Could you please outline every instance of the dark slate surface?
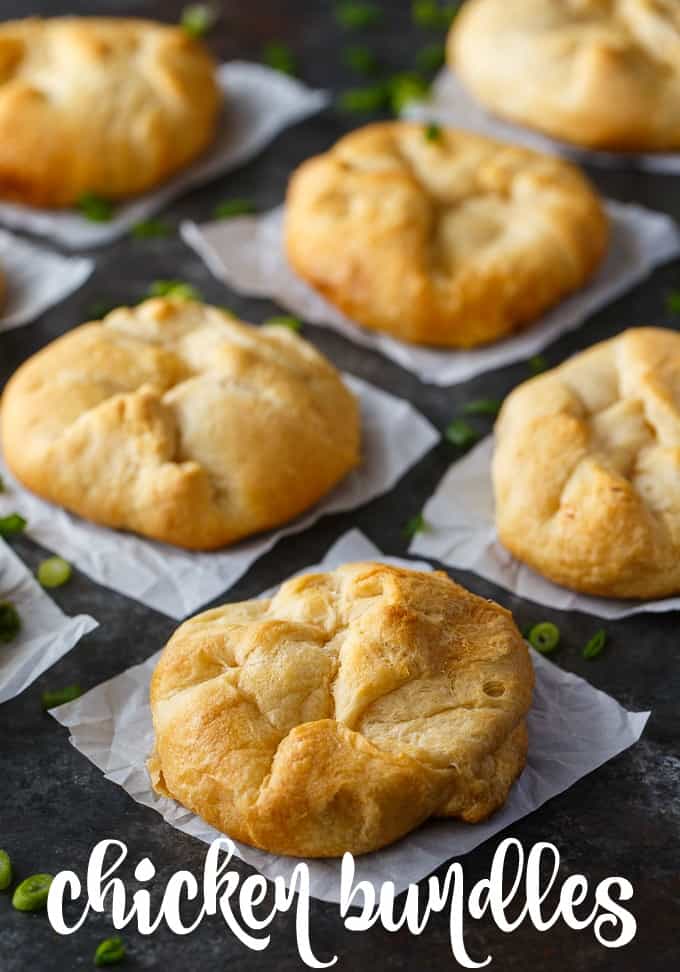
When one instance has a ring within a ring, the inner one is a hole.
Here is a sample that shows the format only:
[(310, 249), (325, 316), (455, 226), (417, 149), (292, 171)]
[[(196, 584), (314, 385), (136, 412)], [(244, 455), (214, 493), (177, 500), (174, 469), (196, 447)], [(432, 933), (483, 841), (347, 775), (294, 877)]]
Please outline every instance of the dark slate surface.
[[(528, 926), (505, 936), (488, 920), (465, 924), (469, 951), (478, 959), (492, 953), (498, 970), (543, 969), (597, 972), (672, 969), (678, 960), (680, 779), (678, 697), (680, 690), (677, 614), (640, 616), (608, 625), (611, 645), (595, 663), (582, 660), (579, 649), (601, 623), (584, 615), (552, 612), (515, 598), (474, 576), (455, 573), (460, 582), (511, 607), (520, 625), (549, 616), (559, 624), (564, 638), (556, 663), (585, 677), (632, 709), (654, 709), (643, 741), (511, 829), (527, 848), (540, 839), (556, 842), (563, 856), (561, 877), (581, 871), (594, 883), (614, 873), (628, 877), (636, 887), (632, 908), (640, 927), (635, 942), (621, 952), (609, 952), (595, 942), (592, 931), (571, 932), (561, 924), (545, 935)], [(94, 842), (113, 835), (127, 841), (132, 864), (125, 872), (131, 890), (133, 863), (148, 855), (158, 868), (158, 888), (180, 867), (201, 874), (205, 846), (171, 829), (152, 811), (139, 807), (68, 744), (66, 731), (40, 710), (41, 691), (78, 681), (87, 689), (156, 652), (174, 628), (171, 620), (79, 576), (54, 595), (67, 613), (89, 612), (101, 626), (15, 700), (0, 707), (0, 844), (10, 852), (18, 876), (70, 867), (83, 875)], [(170, 277), (191, 280), (209, 300), (230, 305), (247, 319), (259, 321), (277, 309), (265, 301), (240, 300), (212, 278), (197, 257), (177, 239), (142, 242), (126, 239), (96, 253), (97, 270), (83, 289), (30, 325), (0, 336), (0, 364), (3, 382), (20, 362), (53, 338), (86, 319), (94, 301), (139, 299), (152, 279)], [(224, 2), (222, 20), (209, 39), (219, 57), (258, 58), (263, 44), (273, 37), (287, 42), (299, 55), (301, 75), (312, 84), (340, 89), (356, 82), (341, 64), (340, 49), (349, 40), (333, 21), (330, 2), (258, 0), (242, 3)], [(230, 591), (229, 599), (248, 598), (322, 556), (332, 542), (350, 526), (358, 526), (387, 553), (404, 554), (403, 524), (419, 511), (457, 451), (443, 443), (410, 472), (392, 493), (351, 514), (326, 518), (302, 535), (281, 542)], [(289, 916), (277, 919), (268, 951), (259, 955), (240, 946), (218, 919), (206, 920), (194, 935), (178, 939), (163, 929), (148, 940), (131, 931), (124, 933), (130, 949), (127, 968), (286, 970), (302, 968), (296, 949), (293, 919)], [(329, 112), (282, 134), (256, 161), (173, 204), (164, 215), (175, 222), (184, 217), (207, 218), (219, 199), (247, 196), (263, 209), (281, 201), (291, 168), (358, 122)], [(312, 903), (313, 940), (320, 958), (338, 952), (341, 968), (402, 970), (452, 968), (446, 915), (434, 918), (421, 938), (375, 930), (358, 935), (343, 930), (335, 905)], [(338, 365), (412, 401), (442, 430), (462, 402), (482, 396), (501, 397), (528, 374), (522, 363), (447, 390), (425, 386), (397, 366), (322, 329), (307, 326), (305, 334)], [(89, 969), (96, 943), (111, 932), (109, 920), (96, 915), (74, 936), (59, 939), (44, 916), (13, 912), (7, 894), (0, 894), (0, 967), (8, 972)], [(630, 324), (679, 326), (665, 310), (665, 296), (680, 280), (678, 263), (657, 271), (652, 278), (547, 350), (550, 365)], [(388, 71), (410, 66), (417, 49), (438, 35), (411, 26), (408, 2), (392, 0), (385, 25), (358, 37), (379, 51)], [(627, 171), (594, 171), (590, 174), (608, 195), (680, 215), (679, 179)], [(178, 19), (179, 0), (44, 2), (22, 3), (20, 13), (104, 13)], [(498, 840), (492, 840), (462, 860), (468, 884), (486, 875)], [(45, 553), (26, 539), (13, 546), (31, 568)], [(16, 0), (0, 0), (1, 19), (19, 15)]]

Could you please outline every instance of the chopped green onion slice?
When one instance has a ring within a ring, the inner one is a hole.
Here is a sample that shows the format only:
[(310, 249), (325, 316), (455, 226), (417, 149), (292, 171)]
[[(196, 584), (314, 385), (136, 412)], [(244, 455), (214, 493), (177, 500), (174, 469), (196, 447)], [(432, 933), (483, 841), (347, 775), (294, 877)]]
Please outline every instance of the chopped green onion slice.
[(538, 354), (529, 359), (528, 364), (529, 369), (535, 376), (547, 370), (548, 366), (547, 362), (543, 355)]
[(12, 905), (17, 911), (28, 912), (42, 910), (46, 905), (50, 886), (53, 880), (53, 876), (45, 873), (30, 876), (25, 879), (16, 887), (12, 899)]
[(424, 132), (425, 139), (431, 142), (435, 142), (439, 140), (441, 136), (441, 126), (433, 121), (426, 125)]
[(172, 229), (167, 223), (159, 219), (150, 218), (136, 224), (132, 227), (131, 234), (133, 238), (138, 239), (166, 238), (171, 235)]
[(478, 434), (465, 419), (455, 418), (447, 427), (445, 431), (445, 438), (455, 446), (462, 449), (467, 448), (474, 444), (478, 439)]
[(0, 536), (5, 537), (16, 535), (22, 533), (27, 525), (27, 521), (19, 514), (15, 512), (4, 517), (0, 517)]
[(13, 875), (11, 861), (9, 856), (5, 850), (0, 849), (0, 891), (6, 890), (12, 882), (12, 877)]
[(680, 314), (680, 291), (673, 291), (667, 295), (666, 302), (667, 311), (673, 314)]
[(0, 475), (0, 493), (6, 492), (5, 491), (5, 485), (4, 480)]
[(62, 585), (70, 579), (72, 572), (71, 565), (65, 560), (58, 556), (53, 556), (41, 562), (38, 567), (37, 574), (38, 579), (41, 585), (46, 588), (54, 588)]
[(384, 110), (390, 105), (390, 92), (388, 86), (383, 83), (361, 88), (350, 89), (344, 92), (338, 97), (337, 104), (341, 110), (353, 113), (372, 113)]
[(288, 46), (281, 42), (274, 41), (267, 44), (263, 51), (263, 62), (272, 68), (282, 73), (293, 76), (296, 72), (296, 60), (292, 52)]
[(441, 5), (437, 0), (414, 0), (412, 7), (412, 19), (418, 26), (431, 29), (447, 29), (460, 7), (460, 2), (452, 2)]
[(408, 521), (405, 526), (403, 532), (407, 538), (413, 538), (417, 533), (425, 532), (430, 528), (422, 513), (420, 513)]
[(0, 602), (0, 642), (5, 643), (11, 642), (16, 636), (21, 628), (21, 619), (15, 606), (9, 601)]
[(557, 626), (551, 622), (541, 622), (532, 626), (528, 634), (528, 641), (534, 649), (544, 654), (551, 653), (558, 647), (560, 640), (560, 632)]
[(182, 281), (176, 280), (156, 280), (149, 286), (148, 293), (148, 297), (168, 297), (178, 299), (198, 301), (202, 299), (199, 291), (192, 285)]
[(607, 634), (604, 629), (600, 629), (596, 633), (587, 643), (583, 649), (582, 656), (586, 659), (591, 659), (595, 658), (601, 654), (607, 642)]
[(255, 206), (250, 200), (237, 198), (223, 201), (217, 204), (213, 212), (215, 219), (227, 219), (250, 214), (255, 213)]
[(300, 319), (292, 315), (276, 315), (263, 322), (266, 326), (280, 326), (285, 327), (292, 331), (299, 332), (302, 330), (303, 325)]
[(111, 201), (92, 192), (86, 192), (80, 196), (77, 202), (77, 207), (82, 215), (90, 221), (99, 222), (107, 222), (111, 220), (113, 213), (113, 205)]
[(446, 46), (442, 43), (433, 43), (422, 48), (418, 53), (416, 57), (416, 65), (419, 70), (425, 72), (435, 72), (444, 65), (446, 58)]
[(203, 37), (214, 25), (218, 18), (218, 12), (214, 6), (207, 4), (192, 4), (185, 7), (181, 14), (180, 24), (186, 33), (195, 38)]
[(394, 114), (398, 115), (410, 102), (427, 97), (429, 87), (426, 81), (418, 75), (413, 73), (402, 73), (392, 78), (389, 83), (390, 106)]
[(111, 301), (100, 300), (92, 304), (87, 311), (88, 315), (91, 320), (99, 320), (105, 317), (119, 305)]
[(117, 964), (123, 960), (126, 954), (126, 949), (122, 939), (118, 936), (103, 940), (97, 947), (94, 957), (94, 964), (98, 967)]
[(500, 410), (502, 403), (500, 400), (492, 399), (480, 399), (465, 403), (462, 409), (463, 413), (469, 415), (481, 415), (495, 417)]
[(59, 690), (47, 691), (43, 692), (41, 699), (43, 709), (47, 710), (74, 700), (82, 694), (82, 690), (79, 685), (75, 684)]
[(375, 26), (383, 20), (383, 12), (377, 4), (369, 2), (353, 2), (353, 0), (347, 0), (336, 4), (335, 13), (336, 18), (341, 25), (348, 29), (358, 29)]
[(439, 9), (439, 5), (437, 0), (414, 0), (411, 9), (412, 18), (415, 24), (422, 27), (430, 27), (436, 24), (438, 27)]
[(267, 326), (281, 326), (296, 332), (300, 332), (303, 326), (302, 321), (293, 315), (276, 315), (266, 319), (263, 323)]
[(369, 76), (375, 73), (378, 67), (378, 60), (374, 53), (368, 48), (364, 46), (355, 45), (345, 49), (343, 53), (343, 61), (350, 69), (360, 75)]

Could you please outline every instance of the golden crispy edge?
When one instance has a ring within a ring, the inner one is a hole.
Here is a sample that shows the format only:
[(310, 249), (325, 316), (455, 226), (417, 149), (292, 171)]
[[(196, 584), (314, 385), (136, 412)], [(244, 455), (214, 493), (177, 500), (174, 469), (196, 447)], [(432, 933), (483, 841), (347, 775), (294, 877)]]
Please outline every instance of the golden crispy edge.
[[(517, 429), (506, 430), (505, 418), (512, 411), (515, 415), (524, 398), (564, 366), (559, 366), (518, 386), (507, 398), (496, 423), (496, 446), (492, 466), (496, 507), (496, 523), (499, 540), (515, 557), (558, 585), (593, 596), (629, 600), (642, 600), (672, 596), (680, 591), (680, 566), (665, 546), (665, 561), (657, 562), (655, 527), (641, 497), (622, 478), (619, 484), (602, 476), (593, 480), (598, 489), (598, 514), (552, 539), (537, 524), (543, 498), (535, 493), (523, 515), (511, 515), (500, 497), (506, 483), (514, 482), (516, 489), (530, 471), (534, 486), (551, 480), (551, 470), (559, 470), (570, 456), (590, 456), (590, 447), (578, 419), (567, 413), (558, 413), (559, 425), (553, 413), (518, 424)], [(582, 352), (585, 356), (632, 335), (652, 349), (660, 338), (670, 335), (677, 341), (680, 359), (680, 335), (662, 328), (631, 328)], [(571, 367), (577, 360), (577, 355), (563, 364)], [(524, 469), (523, 478), (510, 471)], [(518, 449), (522, 458), (515, 458)]]
[[(14, 423), (14, 415), (31, 415), (29, 396), (36, 381), (35, 365), (39, 364), (38, 385), (49, 381), (55, 370), (48, 364), (51, 347), (65, 344), (85, 328), (102, 326), (92, 321), (61, 336), (23, 363), (9, 380), (3, 394), (4, 407), (0, 413), (4, 456), (11, 471), (24, 485), (39, 496), (93, 522), (116, 529), (124, 529), (187, 549), (214, 550), (293, 519), (323, 497), (360, 462), (360, 416), (358, 403), (333, 366), (316, 350), (320, 363), (333, 374), (346, 426), (354, 429), (353, 449), (332, 452), (333, 464), (315, 462), (316, 475), (298, 479), (297, 489), (277, 492), (280, 505), (277, 509), (249, 511), (249, 518), (229, 516), (217, 507), (207, 473), (199, 463), (179, 458), (157, 464), (151, 499), (139, 507), (121, 506), (122, 488), (94, 491), (91, 479), (87, 487), (69, 472), (77, 468), (81, 453), (97, 452), (101, 457), (97, 469), (102, 471), (101, 488), (111, 467), (110, 442), (127, 435), (130, 442), (141, 427), (140, 448), (144, 444), (152, 427), (164, 417), (159, 412), (159, 392), (146, 388), (113, 397), (83, 414), (96, 416), (98, 432), (84, 441), (71, 441), (68, 428), (49, 448), (50, 463), (45, 455), (31, 456), (25, 446), (25, 437), (33, 428)], [(176, 302), (166, 299), (145, 302), (163, 309)], [(302, 338), (286, 333), (286, 339), (306, 344)], [(70, 429), (82, 429), (82, 415)], [(141, 473), (148, 472), (148, 467), (141, 465)], [(148, 498), (147, 482), (143, 494)]]
[[(70, 27), (75, 37), (87, 38), (91, 27), (105, 31), (156, 32), (164, 34), (177, 49), (186, 51), (193, 62), (193, 85), (201, 95), (193, 99), (195, 108), (188, 126), (185, 115), (180, 119), (181, 127), (168, 140), (167, 133), (173, 128), (169, 116), (166, 120), (165, 146), (156, 135), (155, 152), (148, 160), (147, 170), (137, 159), (132, 168), (115, 167), (116, 183), (106, 178), (108, 159), (100, 152), (88, 159), (81, 149), (81, 134), (91, 120), (78, 118), (71, 133), (65, 124), (63, 107), (59, 117), (52, 119), (50, 102), (28, 84), (12, 94), (15, 111), (3, 112), (3, 90), (0, 82), (0, 198), (33, 207), (56, 208), (73, 206), (84, 194), (92, 192), (114, 201), (140, 195), (163, 183), (203, 153), (214, 140), (222, 97), (215, 76), (216, 64), (206, 47), (179, 27), (137, 18), (69, 17), (41, 19), (37, 17), (0, 24), (0, 45), (17, 31), (43, 30), (54, 22)], [(186, 81), (169, 62), (164, 67), (167, 82), (181, 92)], [(64, 131), (70, 132), (65, 140)]]
[[(268, 784), (258, 800), (259, 815), (237, 817), (222, 805), (220, 788), (199, 786), (188, 766), (171, 788), (163, 776), (162, 761), (157, 747), (147, 764), (156, 791), (174, 798), (232, 837), (275, 853), (296, 856), (326, 857), (339, 856), (348, 849), (357, 854), (370, 852), (401, 837), (433, 814), (459, 817), (472, 823), (484, 819), (501, 805), (525, 762), (527, 746), (526, 726), (522, 717), (496, 752), (485, 759), (478, 772), (470, 768), (459, 778), (459, 787), (440, 811), (436, 811), (437, 801), (451, 786), (450, 773), (417, 762), (409, 756), (384, 751), (333, 719), (299, 725), (280, 742), (276, 751), (275, 772), (266, 777)], [(333, 788), (329, 783), (338, 773), (351, 775), (356, 768), (357, 774), (346, 787), (341, 780), (337, 790), (347, 795), (333, 806), (333, 813), (353, 815), (369, 823), (353, 831), (351, 847), (332, 833), (331, 819), (318, 833), (318, 810)], [(166, 647), (152, 678), (150, 693), (152, 709), (164, 699), (165, 666), (191, 663), (184, 655), (184, 640), (202, 614), (181, 626)], [(526, 646), (518, 634), (529, 681), (533, 684), (533, 671)], [(402, 576), (411, 572), (375, 565), (376, 569)], [(217, 735), (215, 741), (214, 764), (221, 762)], [(357, 815), (357, 800), (366, 802)], [(500, 613), (511, 617), (502, 607), (495, 605)], [(527, 708), (532, 696), (528, 685)], [(463, 592), (474, 601), (484, 600)], [(220, 608), (207, 613), (216, 617)], [(466, 797), (471, 780), (475, 784)]]
[[(321, 168), (333, 159), (337, 147), (369, 131), (376, 133), (422, 127), (413, 122), (378, 122), (344, 136), (329, 150), (303, 162), (290, 178), (286, 200), (285, 248), (288, 260), (296, 273), (358, 325), (391, 334), (400, 340), (419, 345), (467, 349), (491, 343), (530, 326), (546, 311), (586, 284), (602, 263), (609, 243), (609, 222), (598, 193), (581, 171), (568, 162), (498, 142), (498, 148), (538, 158), (568, 178), (582, 208), (588, 210), (581, 218), (578, 242), (572, 225), (572, 257), (577, 254), (579, 265), (578, 278), (569, 284), (544, 268), (539, 280), (533, 272), (528, 276), (520, 298), (499, 302), (496, 296), (507, 282), (501, 261), (492, 272), (487, 266), (476, 275), (470, 269), (456, 282), (455, 307), (436, 296), (429, 274), (405, 286), (404, 275), (400, 277), (398, 294), (376, 296), (374, 275), (381, 272), (372, 252), (361, 265), (361, 282), (355, 265), (350, 280), (337, 273), (343, 264), (338, 246), (338, 234), (333, 235), (333, 251), (337, 256), (336, 270), (330, 277), (308, 244), (309, 221), (317, 218), (307, 199), (307, 181), (314, 181)], [(459, 133), (472, 140), (493, 143), (491, 139), (469, 133)], [(402, 313), (396, 318), (385, 309), (402, 307)], [(364, 300), (360, 295), (365, 292), (371, 296)]]
[[(514, 81), (520, 93), (527, 78), (532, 78), (520, 105), (503, 96), (501, 91), (507, 91), (507, 81), (484, 73), (487, 67), (493, 72), (493, 53), (488, 46), (489, 41), (497, 48), (503, 39), (488, 29), (487, 24), (493, 13), (494, 4), (508, 6), (511, 0), (467, 0), (451, 26), (447, 41), (447, 63), (471, 93), (489, 110), (499, 117), (536, 130), (552, 138), (588, 149), (615, 152), (669, 152), (680, 148), (680, 131), (677, 125), (667, 125), (664, 130), (656, 128), (654, 102), (648, 98), (648, 86), (639, 81), (640, 67), (633, 62), (626, 64), (626, 54), (605, 45), (594, 46), (589, 64), (590, 80), (580, 100), (564, 99), (562, 89), (554, 99), (532, 72), (518, 70)], [(528, 31), (528, 36), (540, 44), (540, 36)]]

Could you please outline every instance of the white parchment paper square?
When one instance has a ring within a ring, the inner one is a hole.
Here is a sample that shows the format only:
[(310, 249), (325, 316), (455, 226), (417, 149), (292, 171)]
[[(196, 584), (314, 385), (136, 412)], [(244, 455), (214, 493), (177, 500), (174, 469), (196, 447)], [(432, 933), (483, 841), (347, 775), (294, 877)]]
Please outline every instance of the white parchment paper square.
[(202, 256), (212, 273), (239, 294), (270, 298), (308, 321), (330, 327), (356, 343), (379, 351), (426, 382), (438, 385), (449, 385), (468, 380), (479, 374), (533, 356), (563, 334), (580, 326), (588, 316), (618, 297), (648, 276), (654, 268), (680, 254), (680, 232), (670, 217), (637, 206), (608, 201), (607, 209), (611, 222), (611, 239), (609, 253), (602, 268), (588, 286), (563, 302), (525, 331), (496, 343), (473, 350), (454, 350), (427, 348), (408, 344), (387, 335), (361, 328), (332, 306), (294, 273), (287, 263), (283, 243), (283, 207), (258, 217), (247, 217), (198, 225), (191, 222), (183, 223), (181, 230), (184, 240)]
[(154, 214), (178, 196), (232, 170), (255, 156), (284, 129), (321, 110), (328, 103), (328, 96), (323, 92), (312, 90), (298, 80), (256, 63), (233, 61), (219, 66), (217, 78), (225, 99), (223, 112), (215, 142), (204, 156), (160, 187), (116, 208), (113, 219), (102, 223), (89, 221), (74, 210), (45, 210), (0, 202), (0, 223), (38, 235), (46, 236), (71, 250), (103, 245), (121, 236), (137, 223)]
[(203, 553), (188, 551), (96, 525), (79, 518), (34, 496), (18, 484), (0, 460), (0, 471), (8, 488), (0, 496), (0, 516), (17, 510), (27, 521), (26, 533), (37, 542), (63, 556), (98, 583), (131, 597), (174, 618), (184, 617), (232, 586), (258, 558), (271, 549), (281, 537), (304, 530), (325, 514), (348, 511), (366, 503), (391, 489), (404, 474), (430, 450), (439, 439), (439, 434), (429, 422), (407, 402), (389, 394), (353, 376), (345, 376), (345, 381), (359, 399), (362, 419), (362, 463), (333, 490), (307, 513), (282, 528), (264, 533), (222, 550)]
[(91, 259), (64, 256), (22, 239), (8, 232), (0, 230), (0, 272), (4, 276), (6, 293), (4, 301), (0, 305), (0, 331), (10, 330), (30, 322), (79, 288), (92, 273), (94, 263)]
[(496, 534), (491, 466), (494, 438), (490, 436), (481, 441), (466, 457), (451, 465), (422, 512), (428, 528), (417, 534), (411, 542), (409, 552), (437, 560), (449, 566), (471, 571), (521, 597), (551, 608), (577, 611), (609, 619), (618, 619), (642, 612), (658, 613), (680, 609), (680, 597), (640, 602), (601, 598), (576, 593), (552, 583), (513, 557), (499, 542)]
[(483, 135), (523, 146), (530, 149), (565, 156), (576, 162), (610, 168), (632, 168), (644, 171), (671, 174), (680, 172), (680, 152), (639, 154), (590, 150), (553, 139), (537, 131), (500, 119), (487, 112), (467, 91), (453, 72), (445, 67), (438, 75), (431, 87), (427, 100), (410, 102), (402, 112), (402, 117), (423, 121), (436, 121), (441, 124), (467, 129)]
[[(526, 815), (638, 740), (650, 713), (629, 713), (610, 697), (532, 651), (536, 675), (534, 702), (528, 720), (530, 742), (527, 765), (503, 808), (484, 823), (472, 825), (451, 821), (431, 821), (389, 848), (356, 859), (356, 880), (369, 880), (376, 886), (387, 880), (394, 881), (398, 893), (429, 874), (445, 861), (462, 855)], [(160, 651), (147, 661), (98, 686), (77, 700), (50, 711), (53, 716), (69, 729), (72, 744), (136, 801), (157, 811), (174, 827), (208, 843), (220, 835), (216, 830), (169, 798), (159, 797), (151, 788), (144, 763), (154, 744), (148, 693), (150, 679)], [(331, 569), (345, 562), (369, 559), (419, 569), (432, 569), (426, 564), (386, 557), (357, 530), (345, 534), (329, 551), (321, 564), (307, 569)], [(325, 901), (339, 901), (340, 860), (309, 860), (312, 895)], [(235, 842), (237, 855), (270, 879), (280, 875), (288, 879), (298, 859), (281, 857)]]
[(68, 617), (60, 610), (9, 546), (0, 540), (0, 601), (9, 601), (16, 607), (21, 620), (21, 629), (12, 642), (0, 644), (0, 703), (15, 697), (72, 648), (83, 636), (97, 627), (97, 621), (86, 615)]

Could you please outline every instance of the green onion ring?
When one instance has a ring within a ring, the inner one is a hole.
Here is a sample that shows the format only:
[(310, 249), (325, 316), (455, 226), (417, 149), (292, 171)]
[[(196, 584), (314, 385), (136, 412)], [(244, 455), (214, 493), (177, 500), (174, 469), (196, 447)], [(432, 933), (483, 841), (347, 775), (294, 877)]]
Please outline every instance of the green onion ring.
[(12, 905), (16, 910), (24, 912), (31, 912), (42, 910), (46, 905), (49, 889), (54, 877), (49, 874), (42, 873), (29, 876), (16, 887), (12, 899)]
[(560, 636), (560, 632), (558, 628), (554, 623), (545, 621), (535, 624), (530, 630), (528, 634), (528, 640), (532, 647), (541, 653), (546, 654), (553, 652), (559, 646)]

